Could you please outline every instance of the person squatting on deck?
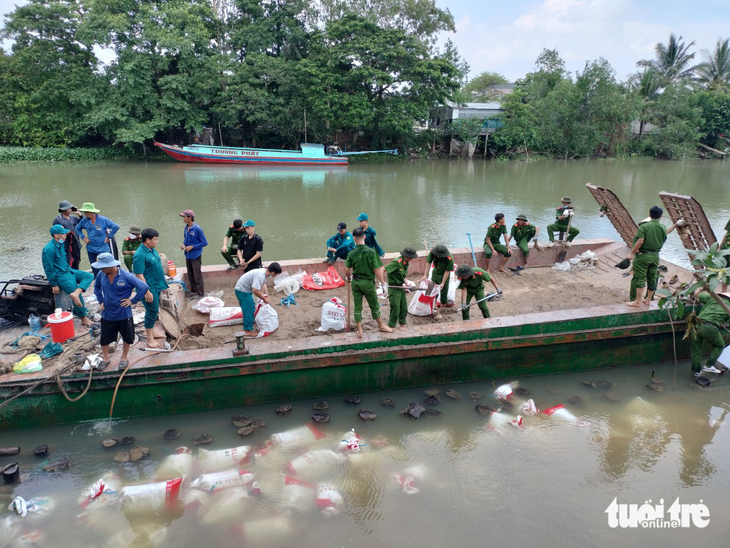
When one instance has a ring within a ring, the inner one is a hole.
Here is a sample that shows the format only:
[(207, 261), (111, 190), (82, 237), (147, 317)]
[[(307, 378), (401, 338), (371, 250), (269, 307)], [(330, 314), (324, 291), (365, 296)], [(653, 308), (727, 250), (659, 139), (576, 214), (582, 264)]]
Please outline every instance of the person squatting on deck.
[(397, 259), (391, 261), (385, 268), (387, 275), (388, 295), (389, 299), (390, 311), (388, 327), (395, 328), (406, 325), (408, 303), (406, 297), (406, 279), (408, 274), (409, 262), (413, 259), (417, 258), (417, 253), (415, 249), (411, 247), (406, 247), (401, 252), (401, 256)]
[(353, 237), (346, 229), (347, 228), (346, 223), (340, 222), (337, 226), (337, 233), (328, 239), (326, 244), (327, 250), (327, 256), (323, 261), (323, 263), (334, 264), (338, 258), (345, 260), (350, 252), (355, 248), (355, 243)]
[(58, 211), (59, 215), (52, 221), (51, 226), (58, 224), (70, 231), (66, 236), (65, 245), (66, 256), (71, 268), (77, 270), (79, 269), (81, 256), (80, 251), (81, 247), (75, 231), (77, 224), (81, 221), (82, 215), (72, 203), (66, 200), (64, 200), (59, 203)]
[(240, 219), (236, 219), (226, 232), (223, 241), (223, 246), (221, 250), (221, 254), (229, 265), (227, 270), (233, 270), (239, 266), (236, 261), (238, 245), (241, 238), (245, 232), (243, 225), (243, 221)]
[(367, 247), (374, 249), (378, 257), (382, 259), (384, 257), (385, 253), (376, 240), (376, 233), (374, 229), (369, 226), (369, 216), (365, 213), (360, 213), (357, 218), (357, 220), (364, 233), (364, 242)]
[(42, 262), (46, 277), (52, 287), (53, 295), (59, 294), (60, 290), (66, 292), (74, 303), (73, 314), (81, 320), (82, 325), (89, 326), (93, 323), (88, 316), (89, 312), (85, 306), (82, 293), (89, 287), (94, 280), (93, 274), (71, 268), (68, 262), (65, 249), (65, 239), (70, 231), (60, 225), (53, 225), (50, 229), (51, 239), (44, 247), (42, 253)]
[[(84, 217), (76, 226), (75, 231), (80, 241), (83, 241), (86, 245), (88, 258), (90, 263), (96, 262), (98, 254), (106, 252), (110, 252), (114, 253), (111, 242), (115, 235), (119, 229), (118, 225), (107, 218), (97, 214), (101, 211), (95, 208), (95, 203), (88, 202), (83, 204), (79, 211), (83, 213)], [(98, 271), (92, 267), (92, 272), (95, 277)], [(86, 229), (87, 237), (82, 233)]]
[(204, 281), (202, 273), (202, 250), (208, 243), (203, 231), (201, 227), (194, 222), (195, 216), (194, 212), (189, 209), (179, 213), (185, 223), (183, 244), (179, 248), (184, 251), (186, 259), (186, 267), (190, 288), (190, 292), (200, 297), (204, 297)]
[[(511, 256), (509, 249), (509, 244), (510, 238), (507, 234), (506, 225), (503, 212), (495, 214), (495, 223), (488, 228), (484, 241), (484, 250), (487, 272), (491, 271), (490, 265), (492, 256), (496, 252), (500, 253), (504, 256), (497, 270), (505, 273), (504, 266)], [(506, 241), (504, 245), (500, 243), (503, 234)]]
[(431, 277), (431, 281), (441, 287), (438, 306), (451, 307), (455, 305), (448, 302), (448, 298), (450, 274), (456, 268), (447, 246), (440, 244), (432, 248), (428, 255), (426, 260), (427, 264), (423, 274), (422, 281), (427, 279), (429, 268), (433, 267)]
[(242, 311), (243, 328), (247, 336), (256, 336), (254, 329), (255, 304), (254, 295), (268, 305), (270, 301), (266, 285), (266, 279), (283, 272), (278, 262), (273, 262), (266, 268), (258, 268), (244, 273), (239, 279), (235, 287), (235, 293)]
[[(634, 245), (627, 256), (627, 260), (633, 260), (632, 266), (633, 272), (631, 283), (632, 291), (635, 287), (635, 296), (627, 302), (627, 306), (636, 307), (643, 305), (649, 305), (657, 288), (658, 282), (659, 253), (667, 238), (667, 234), (675, 229), (677, 225), (672, 225), (668, 231), (659, 221), (663, 213), (662, 207), (654, 206), (650, 209), (650, 221), (641, 223), (634, 240)], [(641, 294), (644, 287), (647, 288), (645, 297), (641, 301)]]
[(572, 200), (570, 196), (564, 196), (561, 201), (561, 206), (556, 209), (556, 219), (555, 223), (548, 225), (547, 229), (549, 241), (548, 247), (554, 246), (554, 232), (568, 232), (567, 237), (564, 243), (566, 247), (570, 247), (571, 243), (580, 232), (580, 230), (572, 224), (572, 218), (574, 214), (574, 210), (572, 206)]
[[(703, 307), (697, 315), (698, 324), (691, 336), (691, 368), (695, 377), (700, 377), (702, 373), (721, 374), (728, 369), (723, 371), (714, 366), (725, 348), (725, 342), (723, 336), (723, 331), (729, 331), (724, 326), (730, 319), (730, 315), (717, 303), (708, 292), (701, 292), (697, 298)], [(710, 346), (711, 350), (704, 368), (701, 363), (705, 343)], [(724, 299), (725, 303), (730, 305), (730, 293), (720, 293), (720, 298)]]
[(485, 297), (484, 286), (485, 282), (490, 281), (497, 292), (501, 294), (501, 290), (498, 287), (495, 281), (488, 272), (479, 268), (473, 268), (466, 264), (462, 264), (455, 270), (456, 277), (460, 280), (460, 284), (457, 289), (461, 289), (461, 302), (462, 320), (469, 320), (469, 309), (467, 306), (473, 297), (476, 299), (476, 303), (480, 309), (484, 318), (489, 318), (490, 314)]
[(524, 215), (518, 215), (510, 233), (510, 237), (514, 240), (514, 244), (521, 250), (524, 258), (524, 265), (526, 268), (529, 254), (529, 242), (534, 238), (535, 243), (534, 246), (536, 250), (540, 250), (537, 237), (539, 231), (538, 227), (529, 223), (527, 217)]
[(155, 229), (148, 228), (141, 231), (141, 245), (135, 253), (133, 260), (133, 271), (137, 278), (147, 284), (148, 290), (144, 297), (144, 303), (145, 313), (144, 324), (147, 340), (147, 348), (157, 348), (161, 346), (155, 341), (153, 329), (159, 314), (159, 306), (160, 294), (169, 287), (166, 281), (159, 254), (156, 250), (158, 243), (159, 234)]
[(238, 245), (237, 256), (241, 267), (244, 267), (244, 273), (263, 267), (261, 258), (264, 244), (263, 240), (259, 235), (255, 233), (255, 225), (254, 221), (249, 219), (243, 224), (246, 234), (240, 238)]
[[(100, 271), (95, 280), (94, 293), (101, 308), (101, 327), (100, 344), (102, 351), (102, 360), (97, 369), (102, 371), (110, 364), (109, 349), (110, 344), (117, 341), (117, 337), (121, 336), (123, 343), (123, 349), (118, 368), (123, 371), (128, 365), (128, 352), (135, 339), (134, 325), (132, 315), (132, 306), (141, 300), (149, 291), (148, 285), (129, 272), (119, 268), (120, 262), (110, 253), (101, 253), (93, 266)], [(134, 290), (135, 296), (131, 297)]]
[(377, 321), (380, 332), (392, 332), (391, 328), (386, 325), (380, 317), (380, 309), (374, 282), (375, 277), (383, 284), (385, 283), (383, 265), (376, 251), (365, 245), (366, 237), (363, 228), (357, 228), (352, 233), (356, 246), (354, 250), (350, 252), (346, 260), (345, 268), (346, 280), (352, 280), (352, 290), (354, 306), (354, 315), (358, 337), (362, 338), (363, 334), (362, 323), (362, 299), (366, 299), (371, 310), (372, 317)]

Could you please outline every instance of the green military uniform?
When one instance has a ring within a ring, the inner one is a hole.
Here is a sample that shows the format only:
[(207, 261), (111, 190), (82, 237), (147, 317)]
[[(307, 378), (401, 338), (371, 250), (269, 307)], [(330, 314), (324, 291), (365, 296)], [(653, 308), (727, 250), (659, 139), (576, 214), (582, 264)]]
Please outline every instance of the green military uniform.
[[(484, 283), (491, 281), (490, 275), (484, 270), (480, 268), (474, 268), (474, 274), (468, 278), (462, 279), (457, 289), (466, 289), (466, 302), (462, 306), (468, 305), (473, 297), (477, 300), (485, 298)], [(486, 300), (477, 304), (484, 318), (489, 318), (490, 314)], [(469, 320), (469, 313), (470, 309), (468, 308), (462, 310), (462, 320)]]
[(640, 225), (636, 235), (635, 240), (644, 239), (642, 246), (637, 252), (633, 260), (632, 266), (633, 270), (632, 287), (637, 289), (645, 287), (650, 291), (656, 291), (658, 283), (659, 252), (667, 239), (667, 235), (666, 228), (660, 223), (658, 219), (653, 219), (641, 225)]
[(445, 257), (436, 257), (432, 249), (427, 256), (427, 264), (433, 265), (433, 270), (431, 276), (431, 281), (440, 285), (446, 275), (446, 280), (440, 292), (440, 303), (445, 306), (448, 302), (448, 297), (450, 272), (454, 270), (454, 263), (452, 258), (449, 254)]
[[(550, 242), (554, 242), (554, 231), (563, 232), (568, 231), (567, 241), (571, 243), (580, 232), (581, 231), (570, 222), (570, 217), (567, 217), (561, 220), (560, 218), (567, 209), (572, 209), (572, 206), (564, 207), (561, 206), (556, 209), (556, 222), (547, 226), (548, 237)], [(569, 222), (571, 227), (568, 229)]]
[[(406, 325), (407, 307), (406, 291), (403, 289), (393, 289), (389, 288), (388, 292), (390, 308), (390, 312), (388, 326), (394, 328), (398, 322), (402, 325)], [(385, 268), (387, 275), (387, 282), (389, 286), (404, 286), (408, 272), (409, 264), (402, 256), (395, 260), (391, 261)]]
[(536, 231), (536, 227), (526, 222), (521, 226), (516, 222), (511, 229), (510, 236), (521, 250), (525, 258), (527, 258), (529, 254), (529, 249), (528, 245), (535, 235)]
[(135, 252), (141, 244), (141, 239), (138, 237), (134, 239), (126, 238), (123, 243), (122, 251), (124, 262), (126, 267), (128, 271), (132, 272), (133, 268), (133, 261), (134, 255), (130, 253), (130, 255), (123, 253), (129, 251)]
[[(707, 293), (703, 292), (699, 296), (699, 301), (704, 305), (697, 317), (701, 322), (697, 327), (697, 333), (692, 335), (691, 348), (691, 367), (693, 372), (698, 373), (702, 370), (701, 360), (705, 341), (712, 347), (707, 362), (707, 367), (714, 366), (725, 347), (722, 327), (730, 318), (726, 311)], [(726, 298), (725, 303), (730, 304)]]
[(221, 254), (230, 266), (236, 266), (234, 259), (237, 255), (238, 243), (241, 237), (245, 234), (245, 230), (238, 230), (231, 224), (225, 235), (228, 240), (227, 248), (226, 252), (221, 251)]
[(506, 235), (507, 233), (506, 226), (495, 223), (489, 227), (484, 240), (484, 249), (485, 257), (489, 260), (492, 256), (492, 250), (487, 243), (488, 240), (491, 241), (494, 250), (506, 257), (511, 257), (511, 254), (508, 248), (504, 245), (500, 243), (502, 234)]
[(380, 311), (374, 282), (375, 276), (374, 271), (382, 266), (382, 262), (375, 251), (371, 248), (363, 244), (358, 244), (348, 255), (345, 263), (347, 268), (351, 269), (352, 275), (352, 289), (354, 305), (354, 316), (355, 322), (362, 322), (362, 300), (364, 296), (370, 307), (373, 319), (380, 319)]

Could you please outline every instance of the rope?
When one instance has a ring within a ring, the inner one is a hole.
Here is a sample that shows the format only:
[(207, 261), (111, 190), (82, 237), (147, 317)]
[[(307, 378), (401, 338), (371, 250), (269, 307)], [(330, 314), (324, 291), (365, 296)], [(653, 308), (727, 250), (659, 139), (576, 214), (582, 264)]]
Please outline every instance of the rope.
[(60, 374), (56, 375), (56, 381), (59, 388), (61, 392), (68, 401), (73, 403), (80, 400), (87, 392), (89, 390), (92, 378), (94, 368), (90, 366), (89, 372), (89, 376), (87, 384), (83, 391), (78, 397), (74, 399), (70, 398), (65, 389), (62, 382)]

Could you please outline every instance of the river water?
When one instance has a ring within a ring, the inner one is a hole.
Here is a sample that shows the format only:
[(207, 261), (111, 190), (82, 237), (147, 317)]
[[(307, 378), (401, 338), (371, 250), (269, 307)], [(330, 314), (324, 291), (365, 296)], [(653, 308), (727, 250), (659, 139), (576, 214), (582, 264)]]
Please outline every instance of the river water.
[[(647, 217), (650, 206), (660, 203), (657, 194), (661, 190), (693, 195), (701, 202), (719, 238), (730, 215), (727, 187), (730, 177), (730, 164), (718, 161), (661, 162), (645, 160), (616, 160), (610, 161), (531, 162), (435, 161), (355, 165), (338, 169), (265, 168), (129, 162), (97, 163), (41, 163), (0, 165), (0, 279), (41, 272), (40, 250), (49, 239), (48, 229), (61, 200), (68, 199), (78, 206), (89, 201), (121, 227), (117, 240), (119, 247), (130, 225), (156, 228), (161, 234), (159, 249), (180, 265), (185, 263), (179, 247), (184, 230), (178, 212), (192, 208), (210, 243), (203, 255), (203, 264), (224, 264), (219, 252), (225, 232), (235, 218), (253, 219), (265, 243), (264, 260), (325, 256), (325, 240), (336, 232), (337, 223), (344, 220), (352, 230), (358, 212), (367, 212), (384, 250), (395, 253), (407, 245), (422, 249), (422, 239), (467, 248), (470, 232), (475, 248), (479, 248), (495, 212), (504, 212), (510, 224), (519, 213), (541, 228), (541, 241), (547, 238), (545, 226), (554, 220), (554, 210), (564, 193), (573, 197), (576, 212), (574, 223), (581, 231), (580, 238), (618, 237), (609, 221), (596, 215), (598, 206), (585, 187), (587, 182), (613, 189), (637, 220)], [(665, 258), (680, 262), (688, 261), (675, 234), (665, 246)], [(82, 268), (89, 268), (86, 256), (82, 253)]]
[[(198, 546), (331, 548), (382, 546), (452, 547), (505, 546), (619, 547), (725, 546), (730, 528), (725, 517), (730, 486), (730, 380), (718, 379), (708, 391), (698, 392), (689, 381), (688, 365), (659, 365), (516, 379), (531, 394), (512, 397), (513, 409), (497, 415), (513, 421), (527, 397), (543, 410), (562, 403), (583, 427), (553, 415), (524, 416), (521, 428), (479, 414), (476, 403), (500, 406), (493, 394), (502, 381), (440, 386), (440, 405), (422, 404), (443, 414), (414, 419), (398, 413), (411, 402), (423, 402), (423, 389), (362, 394), (359, 406), (347, 405), (343, 396), (328, 398), (330, 423), (317, 425), (325, 438), (296, 445), (279, 444), (267, 453), (250, 458), (242, 467), (253, 474), (262, 494), (235, 503), (226, 493), (212, 494), (189, 487), (194, 471), (183, 486), (181, 499), (195, 503), (168, 511), (136, 513), (115, 503), (114, 496), (80, 507), (91, 485), (104, 476), (116, 487), (153, 481), (162, 462), (179, 446), (211, 450), (247, 445), (261, 451), (272, 434), (311, 424), (314, 400), (293, 401), (291, 415), (276, 415), (277, 404), (175, 416), (97, 422), (1, 433), (2, 445), (21, 445), (21, 455), (0, 462), (20, 461), (24, 482), (0, 488), (0, 546), (19, 546), (17, 536), (38, 537), (37, 547)], [(710, 513), (708, 525), (671, 529), (611, 528), (605, 512), (616, 496), (619, 503), (663, 505), (667, 511), (678, 496), (680, 503), (704, 504)], [(322, 468), (300, 466), (294, 459), (309, 450), (333, 450), (338, 454), (346, 432), (354, 427), (361, 440), (360, 453), (345, 452), (346, 460), (328, 453), (333, 462)], [(51, 498), (56, 507), (46, 514), (19, 518), (3, 510), (14, 496)], [(335, 489), (342, 498), (329, 518), (314, 504), (315, 492), (323, 483)], [(240, 413), (265, 421), (265, 426), (246, 438), (237, 435), (230, 417)], [(116, 464), (114, 454), (138, 444), (150, 448), (150, 456), (135, 463)], [(293, 476), (311, 483), (313, 488), (284, 487), (284, 475), (290, 461), (297, 471)], [(72, 469), (56, 473), (44, 473), (40, 466), (67, 456)], [(135, 444), (105, 449), (100, 442), (109, 437), (135, 436)], [(41, 443), (49, 444), (52, 453), (44, 461), (31, 453)], [(367, 423), (357, 417), (357, 408), (372, 409), (379, 417)], [(663, 381), (661, 394), (645, 388), (653, 373)], [(212, 444), (195, 447), (191, 439), (205, 432), (214, 438)], [(405, 492), (395, 475), (413, 478), (414, 493)], [(166, 442), (162, 433), (178, 427), (181, 437)], [(463, 396), (457, 401), (444, 394), (450, 387)], [(395, 407), (381, 406), (383, 396), (395, 399)], [(468, 397), (473, 390), (483, 395), (477, 402)], [(293, 493), (303, 491), (303, 499), (293, 503)], [(582, 404), (568, 403), (572, 396), (580, 396)], [(601, 388), (599, 381), (611, 382), (611, 389)]]

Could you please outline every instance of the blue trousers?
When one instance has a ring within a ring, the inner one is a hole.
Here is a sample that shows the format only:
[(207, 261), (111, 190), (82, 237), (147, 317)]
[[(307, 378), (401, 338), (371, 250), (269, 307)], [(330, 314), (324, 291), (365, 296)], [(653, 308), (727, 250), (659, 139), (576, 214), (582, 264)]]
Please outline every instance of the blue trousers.
[[(84, 292), (89, 287), (94, 280), (93, 274), (87, 272), (72, 269), (70, 273), (64, 273), (57, 277), (57, 284), (60, 289), (70, 295), (80, 287)], [(88, 311), (84, 304), (83, 295), (79, 295), (82, 307), (73, 306), (73, 314), (77, 317), (82, 318), (88, 316)]]
[(243, 326), (244, 330), (249, 331), (253, 330), (254, 324), (255, 305), (252, 293), (245, 293), (235, 289), (235, 294), (242, 310), (243, 320)]
[[(330, 259), (337, 258), (345, 260), (351, 250), (346, 248), (335, 252), (333, 252), (328, 249), (327, 253), (327, 258)], [(336, 248), (337, 244), (334, 240), (334, 238), (329, 238), (326, 245), (329, 249), (331, 247)]]

